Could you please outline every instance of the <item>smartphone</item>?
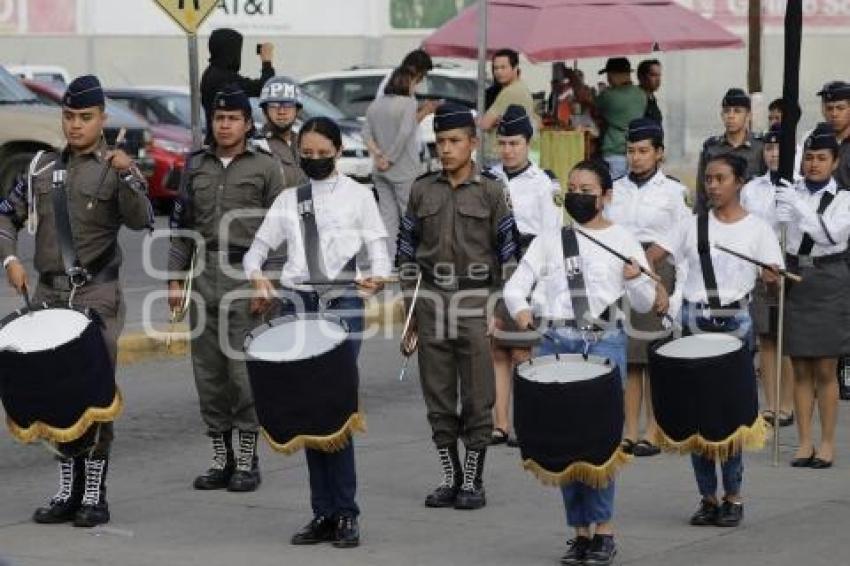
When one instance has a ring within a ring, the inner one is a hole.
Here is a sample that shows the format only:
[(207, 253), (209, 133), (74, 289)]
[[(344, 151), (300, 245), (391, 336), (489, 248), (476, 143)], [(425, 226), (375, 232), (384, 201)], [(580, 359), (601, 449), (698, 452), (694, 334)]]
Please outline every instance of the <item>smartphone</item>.
[(263, 44), (262, 43), (258, 43), (257, 45), (256, 43), (256, 54), (259, 55), (261, 54)]

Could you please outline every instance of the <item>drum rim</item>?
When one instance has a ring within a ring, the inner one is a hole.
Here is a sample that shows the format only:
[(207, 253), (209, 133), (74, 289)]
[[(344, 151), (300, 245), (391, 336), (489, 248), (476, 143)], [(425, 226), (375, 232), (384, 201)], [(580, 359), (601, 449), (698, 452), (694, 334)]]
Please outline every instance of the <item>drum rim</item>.
[[(747, 345), (742, 339), (727, 333), (720, 333), (703, 332), (684, 336), (666, 341), (660, 341), (650, 346), (650, 351), (655, 355), (661, 358), (669, 360), (686, 360), (695, 361), (708, 359), (730, 355), (738, 352)], [(734, 350), (712, 354), (714, 355), (699, 357), (691, 357), (673, 356), (661, 353), (660, 349), (665, 346), (677, 341), (687, 339), (706, 339), (710, 340), (731, 339), (737, 341), (737, 346)]]
[(243, 346), (243, 351), (248, 361), (252, 361), (270, 363), (279, 363), (308, 360), (313, 359), (318, 356), (307, 357), (299, 360), (283, 360), (275, 361), (259, 358), (253, 355), (249, 352), (249, 348), (254, 339), (267, 330), (280, 325), (298, 320), (323, 320), (338, 324), (346, 334), (346, 338), (329, 350), (319, 355), (323, 355), (342, 344), (347, 340), (350, 333), (349, 327), (346, 321), (340, 316), (333, 314), (321, 312), (306, 312), (289, 314), (277, 317), (256, 327), (247, 333)]
[[(616, 369), (616, 365), (610, 358), (591, 354), (586, 357), (582, 354), (576, 353), (565, 353), (563, 354), (549, 354), (542, 356), (537, 356), (516, 366), (516, 375), (522, 379), (531, 380), (522, 374), (523, 370), (534, 366), (534, 361), (537, 360), (539, 365), (552, 365), (552, 362), (558, 363), (563, 362), (577, 362), (590, 363), (604, 367), (608, 370), (596, 378), (606, 375)], [(565, 383), (576, 383), (574, 382), (562, 382)]]
[[(90, 324), (97, 321), (94, 311), (89, 307), (78, 306), (65, 303), (50, 303), (45, 301), (38, 304), (33, 304), (32, 308), (26, 307), (22, 307), (8, 314), (0, 319), (0, 331), (12, 322), (28, 314), (48, 310), (59, 310), (72, 311), (83, 315), (88, 320)], [(12, 353), (25, 355), (36, 354), (44, 352), (54, 351), (81, 337), (85, 331), (85, 329), (78, 335), (64, 343), (39, 350), (23, 351), (12, 349), (4, 349), (0, 348), (0, 353)]]

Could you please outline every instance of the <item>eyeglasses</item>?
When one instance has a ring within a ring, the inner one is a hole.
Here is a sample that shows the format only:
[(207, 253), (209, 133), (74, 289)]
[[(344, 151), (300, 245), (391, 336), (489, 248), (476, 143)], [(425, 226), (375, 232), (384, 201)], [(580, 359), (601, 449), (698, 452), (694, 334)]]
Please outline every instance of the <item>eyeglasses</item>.
[(298, 106), (292, 102), (271, 102), (267, 104), (267, 108), (271, 110), (286, 109), (295, 108)]

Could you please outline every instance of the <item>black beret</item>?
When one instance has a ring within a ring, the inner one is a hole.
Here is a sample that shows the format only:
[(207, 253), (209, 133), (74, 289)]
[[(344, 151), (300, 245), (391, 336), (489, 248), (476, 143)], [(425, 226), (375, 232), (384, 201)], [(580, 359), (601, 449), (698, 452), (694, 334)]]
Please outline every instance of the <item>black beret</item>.
[(245, 92), (234, 85), (226, 85), (215, 95), (213, 103), (213, 112), (216, 110), (228, 110), (226, 111), (240, 110), (250, 115), (252, 110), (249, 99)]
[(73, 80), (68, 86), (62, 98), (62, 102), (63, 106), (73, 109), (80, 109), (105, 105), (105, 98), (101, 84), (97, 77), (93, 75), (84, 75)]
[(825, 84), (821, 90), (816, 94), (821, 97), (823, 102), (831, 102), (843, 100), (850, 100), (850, 84), (843, 81), (832, 81)]
[(835, 131), (831, 124), (824, 122), (818, 124), (805, 141), (804, 146), (805, 150), (818, 150), (831, 149), (837, 152), (839, 146)]
[(533, 136), (533, 127), (524, 107), (514, 104), (508, 106), (500, 120), (497, 130), (498, 135), (505, 136), (512, 136), (521, 135), (529, 139)]
[(656, 121), (650, 118), (642, 117), (633, 120), (629, 123), (627, 133), (627, 142), (637, 142), (648, 139), (656, 140), (663, 145), (664, 135), (662, 126)]
[(775, 124), (771, 125), (768, 131), (764, 133), (763, 138), (763, 143), (780, 143), (781, 131), (782, 131), (780, 122)]
[(436, 109), (433, 122), (433, 126), (435, 133), (458, 128), (471, 127), (475, 128), (475, 121), (470, 109), (462, 105), (455, 103), (447, 102), (442, 104)]
[(751, 108), (751, 100), (748, 94), (744, 90), (737, 88), (730, 88), (724, 96), (721, 103), (722, 107), (743, 107), (749, 109)]

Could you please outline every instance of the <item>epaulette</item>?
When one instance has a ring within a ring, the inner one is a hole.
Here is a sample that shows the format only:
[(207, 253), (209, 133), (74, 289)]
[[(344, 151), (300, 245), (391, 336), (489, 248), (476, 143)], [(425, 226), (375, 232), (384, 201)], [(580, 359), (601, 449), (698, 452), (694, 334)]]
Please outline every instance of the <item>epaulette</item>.
[(543, 169), (544, 173), (551, 179), (553, 180), (557, 180), (557, 177), (555, 173), (549, 169)]
[(665, 176), (666, 178), (676, 182), (682, 184), (681, 180), (671, 175), (665, 173)]
[(491, 170), (487, 169), (488, 170), (483, 170), (481, 173), (482, 176), (492, 180), (499, 180), (499, 177), (494, 173)]

